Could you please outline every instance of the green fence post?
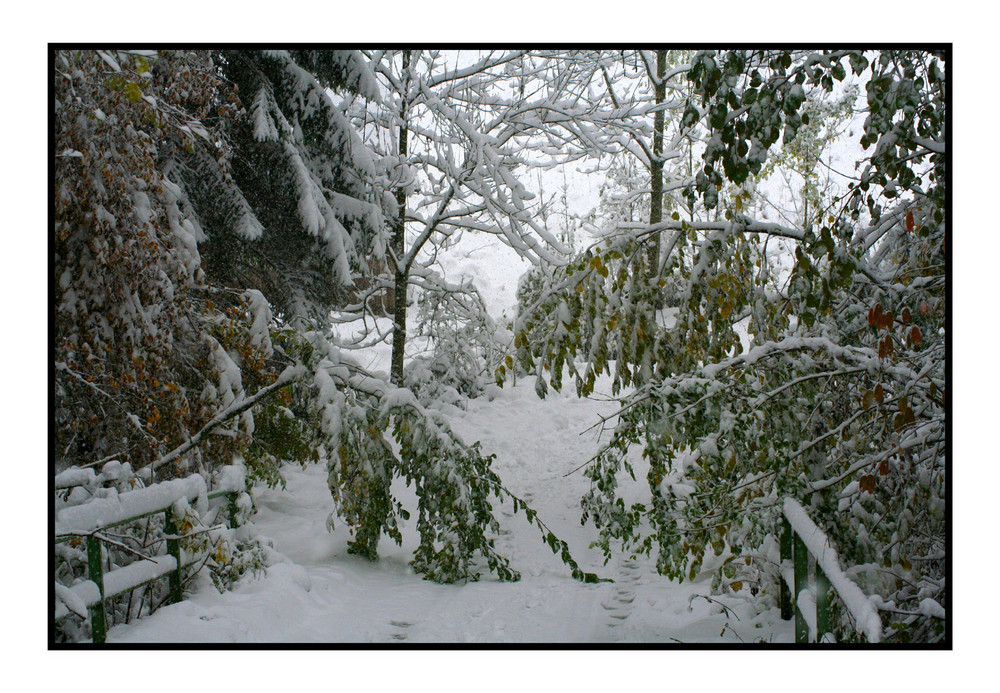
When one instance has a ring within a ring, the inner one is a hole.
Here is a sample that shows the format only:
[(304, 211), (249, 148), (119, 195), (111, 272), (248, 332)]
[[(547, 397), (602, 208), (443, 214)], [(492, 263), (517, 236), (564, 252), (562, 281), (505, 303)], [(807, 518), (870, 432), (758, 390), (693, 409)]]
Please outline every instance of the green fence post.
[(174, 522), (171, 509), (167, 509), (165, 513), (165, 523), (164, 530), (168, 537), (166, 541), (167, 549), (168, 554), (175, 558), (177, 567), (175, 571), (171, 572), (169, 576), (170, 603), (176, 603), (182, 600), (182, 570), (180, 550), (180, 543), (177, 537), (177, 529)]
[(815, 567), (816, 577), (817, 632), (817, 641), (821, 641), (824, 633), (830, 632), (830, 584), (828, 579), (818, 562)]
[(227, 494), (228, 505), (229, 523), (229, 528), (237, 528), (237, 517), (238, 509), (237, 504), (238, 494), (234, 492)]
[(103, 560), (102, 544), (100, 540), (94, 533), (86, 538), (89, 579), (97, 585), (100, 597), (97, 603), (90, 608), (92, 639), (93, 643), (104, 643), (106, 639), (106, 613), (104, 601)]
[(794, 583), (795, 601), (796, 607), (795, 612), (795, 630), (797, 643), (807, 643), (809, 639), (808, 626), (802, 612), (802, 605), (798, 603), (798, 596), (808, 585), (808, 553), (803, 541), (796, 533), (793, 540)]
[[(780, 560), (783, 565), (786, 560), (791, 562), (792, 556), (792, 536), (791, 527), (789, 521), (783, 515), (782, 520), (782, 530), (780, 536)], [(792, 619), (792, 601), (788, 585), (782, 576), (779, 577), (780, 589), (780, 607), (781, 619), (786, 621)]]

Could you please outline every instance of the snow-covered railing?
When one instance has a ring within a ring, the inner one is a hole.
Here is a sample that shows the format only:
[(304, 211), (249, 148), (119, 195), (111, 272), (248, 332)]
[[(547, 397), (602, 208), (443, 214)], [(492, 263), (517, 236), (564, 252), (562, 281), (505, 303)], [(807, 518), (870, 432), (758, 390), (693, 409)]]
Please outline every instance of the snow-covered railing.
[[(108, 498), (96, 498), (79, 505), (65, 508), (57, 513), (55, 520), (55, 543), (84, 539), (86, 543), (89, 579), (70, 587), (56, 584), (57, 603), (53, 620), (58, 622), (73, 613), (90, 618), (93, 643), (105, 642), (107, 625), (105, 602), (163, 577), (169, 577), (170, 604), (182, 599), (182, 570), (201, 560), (200, 556), (187, 557), (182, 551), (172, 508), (182, 500), (193, 502), (227, 496), (230, 527), (236, 527), (238, 497), (245, 489), (245, 476), (242, 467), (225, 467), (221, 478), (212, 492), (208, 492), (204, 478), (197, 474), (181, 479), (170, 480)], [(163, 512), (165, 517), (166, 555), (150, 557), (106, 573), (103, 569), (104, 558), (102, 530)], [(72, 478), (64, 473), (57, 480), (56, 488), (68, 488), (87, 483), (93, 475), (77, 474)]]
[[(792, 498), (786, 498), (783, 505), (783, 528), (780, 540), (781, 574), (781, 615), (784, 620), (790, 620), (794, 608), (796, 643), (822, 642), (825, 634), (830, 633), (830, 587), (834, 589), (853, 618), (856, 631), (869, 642), (876, 643), (881, 641), (883, 629), (881, 619), (875, 606), (853, 581), (842, 570), (837, 553), (826, 535), (808, 516), (802, 505)], [(808, 576), (810, 562), (814, 568), (814, 583), (810, 586)]]

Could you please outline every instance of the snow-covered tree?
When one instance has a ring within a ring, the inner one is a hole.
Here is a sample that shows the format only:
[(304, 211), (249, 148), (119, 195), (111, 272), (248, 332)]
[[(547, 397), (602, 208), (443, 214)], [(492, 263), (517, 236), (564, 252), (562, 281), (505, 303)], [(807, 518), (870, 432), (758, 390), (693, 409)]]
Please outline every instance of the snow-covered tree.
[(388, 255), (390, 273), (379, 286), (394, 293), (394, 314), (392, 377), (395, 384), (403, 383), (403, 355), (406, 342), (407, 288), (413, 285), (424, 291), (439, 291), (443, 282), (432, 277), (434, 256), (467, 231), (494, 234), (526, 258), (558, 263), (568, 249), (536, 220), (530, 202), (534, 197), (518, 178), (518, 168), (527, 163), (519, 146), (523, 133), (543, 123), (538, 114), (553, 104), (524, 90), (535, 85), (546, 64), (523, 51), (489, 52), (464, 60), (453, 52), (400, 50), (369, 53), (383, 96), (374, 107), (355, 109), (355, 119), (384, 155), (386, 188), (392, 191), (395, 202), (393, 237)]
[[(227, 111), (235, 106), (214, 71), (208, 52), (57, 50), (54, 55), (54, 282), (54, 470), (87, 480), (56, 494), (56, 511), (96, 498), (111, 498), (193, 466), (207, 473), (221, 458), (223, 465), (251, 440), (252, 417), (235, 420), (231, 435), (214, 439), (205, 458), (193, 457), (157, 466), (165, 451), (182, 442), (245, 392), (231, 358), (213, 335), (243, 309), (266, 313), (257, 293), (236, 297), (233, 312), (227, 318), (204, 298), (205, 275), (197, 245), (202, 232), (183, 190), (163, 174), (161, 153), (174, 147), (223, 161), (227, 153), (215, 144), (222, 141)], [(243, 572), (261, 567), (261, 546), (217, 527), (193, 531), (200, 520), (195, 512), (178, 523), (193, 534), (184, 540), (185, 550), (211, 546), (208, 568), (219, 589), (229, 586)], [(105, 553), (108, 563), (165, 550), (162, 516), (121, 528)], [(87, 556), (81, 549), (81, 539), (55, 545), (54, 577), (59, 595), (87, 573)], [(107, 608), (112, 623), (150, 612), (165, 600), (167, 586), (153, 584)], [(247, 363), (257, 359), (270, 344), (243, 342)], [(86, 636), (71, 619), (62, 625), (59, 637), (74, 639)]]
[(375, 81), (361, 55), (351, 51), (285, 51), (225, 50), (213, 54), (213, 61), (222, 77), (238, 96), (243, 109), (226, 133), (223, 145), (232, 151), (221, 166), (198, 151), (174, 150), (164, 166), (168, 176), (176, 180), (189, 194), (207, 236), (201, 246), (210, 281), (225, 287), (251, 287), (261, 291), (281, 318), (325, 324), (332, 308), (343, 304), (354, 275), (366, 271), (368, 257), (379, 257), (385, 240), (380, 198), (371, 182), (375, 172), (375, 159), (333, 100), (332, 91), (374, 97)]
[[(586, 468), (593, 487), (583, 500), (584, 516), (600, 526), (604, 548), (617, 539), (629, 550), (657, 551), (660, 571), (676, 577), (694, 577), (709, 564), (717, 566), (716, 584), (727, 589), (775, 592), (774, 538), (783, 496), (798, 497), (830, 533), (857, 580), (882, 599), (890, 638), (932, 640), (943, 637), (942, 605), (946, 604), (946, 374), (946, 55), (916, 51), (857, 52), (733, 51), (699, 53), (692, 58), (682, 128), (707, 128), (701, 165), (691, 188), (719, 218), (682, 220), (679, 214), (652, 227), (624, 229), (557, 273), (556, 290), (535, 304), (515, 337), (523, 363), (559, 387), (567, 367), (580, 393), (590, 393), (598, 372), (614, 370), (614, 387), (625, 395), (612, 440)], [(860, 143), (869, 153), (858, 163), (857, 178), (801, 227), (756, 220), (745, 188), (780, 144), (794, 146), (796, 134), (811, 121), (806, 99), (833, 92), (838, 82), (861, 81), (868, 108)], [(619, 473), (634, 471), (641, 448), (650, 494), (644, 503), (627, 505), (618, 493)], [(644, 282), (639, 252), (642, 235), (665, 233), (658, 281)], [(657, 312), (657, 288), (678, 273), (683, 280), (682, 305), (670, 316)], [(772, 240), (785, 241), (794, 257), (788, 270), (767, 247)], [(593, 326), (593, 338), (581, 340), (582, 325)]]
[[(59, 52), (56, 76), (57, 212), (55, 272), (61, 295), (57, 305), (57, 430), (67, 436), (60, 457), (78, 463), (114, 454), (146, 465), (195, 432), (223, 409), (272, 381), (278, 366), (268, 334), (274, 320), (322, 322), (337, 298), (383, 229), (379, 206), (370, 202), (372, 159), (343, 115), (333, 105), (326, 87), (360, 90), (372, 87), (359, 54), (347, 52), (322, 53), (173, 51), (140, 55), (99, 51)], [(221, 460), (237, 452), (257, 458), (273, 423), (273, 444), (289, 437), (277, 410), (270, 412), (256, 436), (250, 411), (226, 427), (232, 435), (205, 442)], [(242, 106), (236, 94), (249, 94), (253, 100)]]
[(209, 57), (204, 52), (162, 55), (119, 51), (58, 51), (55, 56), (55, 240), (54, 244), (55, 384), (56, 468), (118, 457), (140, 467), (156, 458), (168, 442), (180, 439), (197, 421), (198, 398), (204, 374), (194, 362), (201, 345), (199, 323), (205, 311), (192, 293), (204, 280), (197, 247), (199, 229), (184, 212), (184, 193), (162, 175), (156, 160), (163, 142), (193, 150), (208, 148), (213, 135), (198, 118), (225, 108)]

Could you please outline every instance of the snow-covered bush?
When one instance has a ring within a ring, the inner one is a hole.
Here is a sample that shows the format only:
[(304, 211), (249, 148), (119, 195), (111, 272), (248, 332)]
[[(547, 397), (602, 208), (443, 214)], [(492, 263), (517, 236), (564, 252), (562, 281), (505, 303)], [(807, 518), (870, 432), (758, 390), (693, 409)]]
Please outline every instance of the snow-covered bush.
[(421, 292), (418, 304), (419, 327), (416, 336), (426, 338), (430, 354), (416, 356), (407, 364), (406, 383), (423, 402), (444, 401), (453, 404), (464, 398), (478, 397), (493, 379), (493, 373), (505, 357), (508, 345), (502, 342), (496, 325), (489, 315), (478, 291), (473, 284), (458, 287), (442, 287)]
[(158, 457), (165, 442), (177, 440), (197, 425), (195, 400), (204, 374), (192, 367), (189, 355), (200, 347), (199, 325), (205, 307), (196, 301), (192, 291), (205, 280), (197, 250), (199, 227), (185, 214), (183, 198), (157, 167), (158, 146), (205, 147), (203, 138), (196, 135), (172, 91), (181, 80), (185, 82), (184, 110), (224, 109), (227, 102), (203, 52), (165, 54), (156, 60), (146, 52), (108, 51), (56, 51), (54, 63), (55, 128), (54, 273), (57, 288), (54, 298), (55, 355), (54, 432), (57, 470), (113, 457), (130, 461), (136, 469)]
[[(199, 559), (184, 571), (183, 588), (188, 589), (191, 578), (204, 568), (219, 592), (233, 589), (244, 574), (260, 574), (265, 569), (264, 548), (248, 527), (228, 527), (234, 518), (238, 526), (244, 524), (254, 510), (250, 493), (244, 491), (235, 502), (236, 517), (231, 519), (229, 502), (217, 502), (211, 509), (204, 503), (191, 504), (185, 500), (178, 501), (170, 511), (176, 532), (181, 536), (180, 545), (186, 556)], [(91, 468), (69, 468), (56, 477), (56, 512), (92, 501), (113, 500), (120, 494), (147, 488), (151, 477), (148, 467), (134, 472), (129, 464), (113, 460), (104, 464), (98, 474)], [(163, 512), (101, 531), (104, 558), (103, 567), (105, 573), (141, 561), (166, 554), (167, 529)], [(126, 623), (154, 612), (169, 600), (169, 581), (163, 577), (106, 602), (107, 625)], [(67, 593), (57, 588), (68, 588), (89, 578), (88, 557), (84, 537), (74, 538), (54, 545), (57, 595)], [(56, 624), (56, 639), (61, 642), (77, 642), (91, 638), (84, 618), (71, 609), (71, 614)]]
[[(211, 525), (206, 525), (203, 515), (186, 503), (178, 503), (174, 509), (174, 522), (178, 531), (184, 538), (181, 542), (182, 549), (190, 555), (205, 556), (200, 567), (206, 568), (213, 584), (220, 593), (233, 589), (244, 575), (258, 576), (266, 570), (265, 545), (245, 527), (227, 527), (219, 521), (225, 516), (221, 513), (216, 514)], [(252, 509), (252, 497), (245, 492), (237, 502), (237, 506), (244, 506), (243, 514)]]

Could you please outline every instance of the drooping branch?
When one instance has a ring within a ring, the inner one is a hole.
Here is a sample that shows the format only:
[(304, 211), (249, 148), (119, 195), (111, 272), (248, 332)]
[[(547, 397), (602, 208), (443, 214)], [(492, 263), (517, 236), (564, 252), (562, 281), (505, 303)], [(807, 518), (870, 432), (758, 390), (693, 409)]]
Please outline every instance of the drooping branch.
[(151, 463), (149, 467), (154, 470), (175, 460), (185, 453), (199, 445), (205, 436), (220, 425), (249, 409), (268, 397), (276, 391), (302, 378), (307, 372), (304, 366), (298, 364), (285, 369), (274, 383), (262, 388), (249, 397), (235, 402), (218, 414), (207, 424), (187, 441), (166, 455)]

